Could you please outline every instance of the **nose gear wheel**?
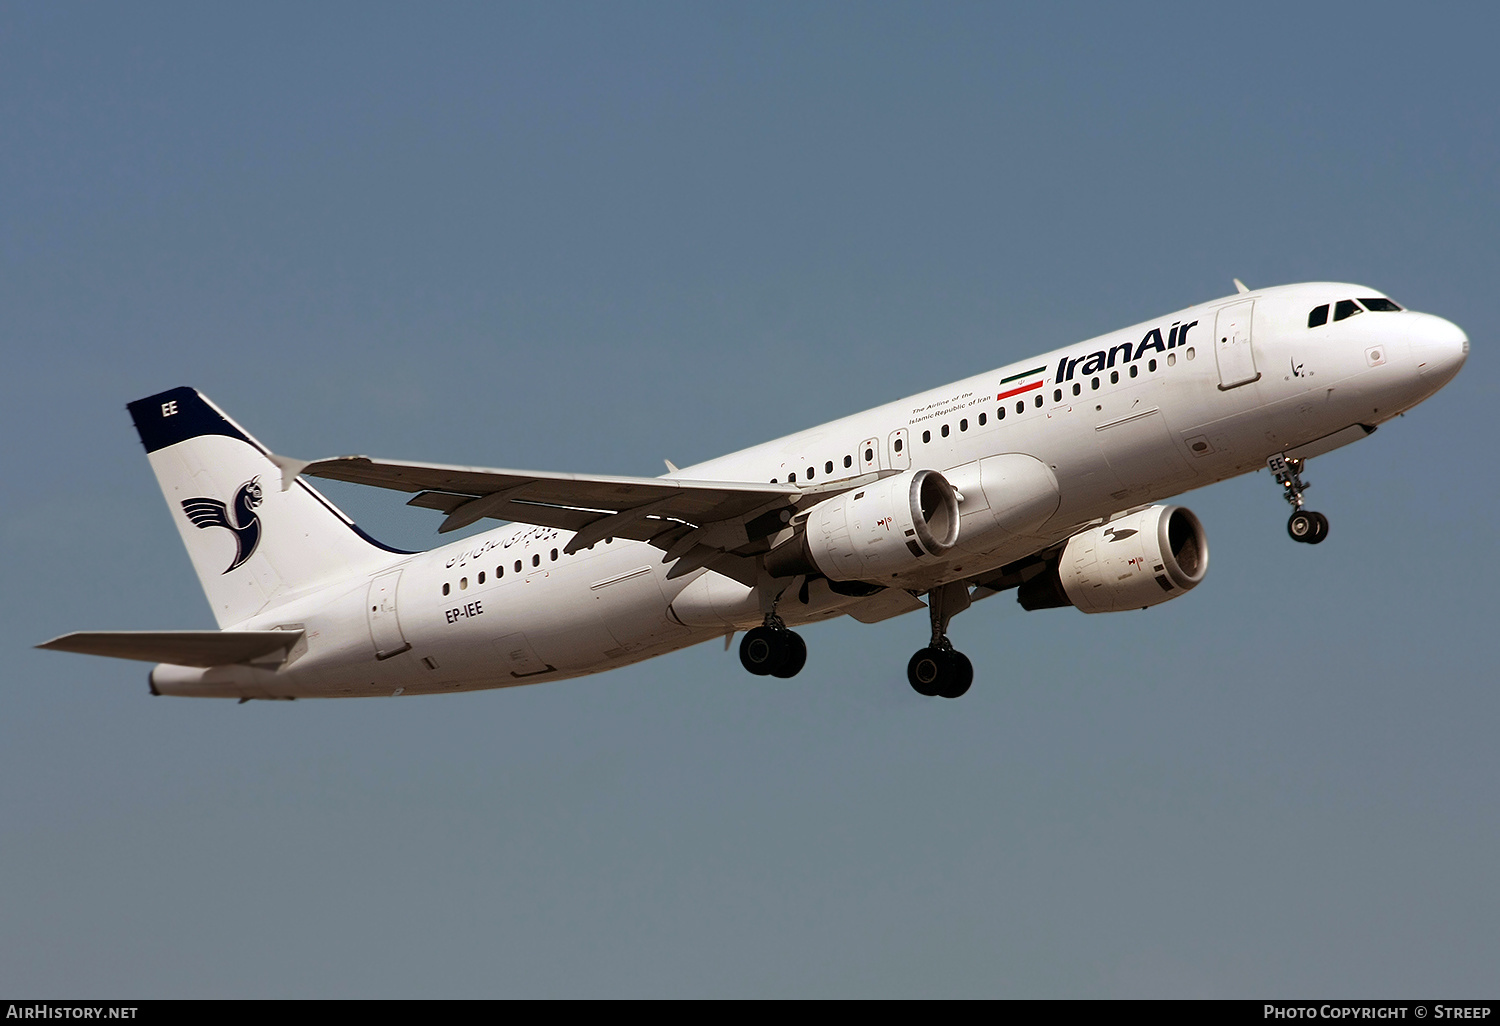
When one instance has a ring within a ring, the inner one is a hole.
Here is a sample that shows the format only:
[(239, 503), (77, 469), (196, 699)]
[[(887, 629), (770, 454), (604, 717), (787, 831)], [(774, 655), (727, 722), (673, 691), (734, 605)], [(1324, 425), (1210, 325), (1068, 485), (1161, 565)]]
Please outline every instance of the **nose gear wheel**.
[(1310, 544), (1319, 544), (1328, 534), (1328, 520), (1323, 514), (1311, 511), (1298, 511), (1291, 516), (1288, 522), (1287, 529), (1290, 536), (1294, 541)]

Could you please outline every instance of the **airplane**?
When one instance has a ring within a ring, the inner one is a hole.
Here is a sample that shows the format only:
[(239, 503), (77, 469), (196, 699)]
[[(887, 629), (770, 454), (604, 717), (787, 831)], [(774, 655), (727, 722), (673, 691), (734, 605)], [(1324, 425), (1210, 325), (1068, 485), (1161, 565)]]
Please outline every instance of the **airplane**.
[[(1012, 589), (1025, 610), (1072, 606), (1089, 614), (1147, 608), (1183, 595), (1204, 581), (1210, 558), (1205, 530), (1191, 510), (1161, 500), (1266, 466), (1292, 509), (1286, 529), (1296, 543), (1321, 544), (1329, 519), (1305, 507), (1305, 462), (1363, 438), (1441, 389), (1465, 363), (1470, 340), (1456, 324), (1405, 309), (1377, 290), (1355, 284), (1309, 283), (1251, 290), (1236, 279), (1233, 294), (690, 467), (652, 479), (491, 469), (344, 456), (307, 462), (271, 452), (199, 392), (182, 386), (127, 405), (220, 630), (70, 632), (38, 648), (149, 661), (151, 694), (271, 700), (457, 692), (549, 682), (603, 671), (741, 632), (740, 662), (752, 674), (790, 679), (804, 667), (808, 648), (794, 628), (843, 615), (871, 624), (927, 607), (931, 635), (908, 663), (908, 682), (921, 696), (958, 698), (970, 690), (974, 669), (947, 637), (951, 619), (976, 601)], [(314, 477), (412, 493), (407, 504), (443, 513), (442, 534), (491, 518), (510, 523), (425, 552), (404, 552), (375, 542), (307, 481)]]

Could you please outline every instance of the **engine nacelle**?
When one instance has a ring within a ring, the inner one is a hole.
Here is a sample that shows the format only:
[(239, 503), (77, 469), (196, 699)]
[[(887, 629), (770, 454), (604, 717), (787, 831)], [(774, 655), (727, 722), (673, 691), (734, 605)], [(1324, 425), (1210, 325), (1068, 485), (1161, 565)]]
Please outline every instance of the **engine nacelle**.
[(936, 470), (913, 470), (829, 499), (811, 508), (800, 532), (767, 555), (766, 566), (773, 575), (783, 577), (817, 570), (834, 581), (877, 580), (916, 569), (951, 550), (958, 540), (960, 520), (957, 496), (951, 484)]
[(1197, 517), (1184, 506), (1153, 506), (1073, 536), (1048, 570), (1019, 586), (1018, 601), (1028, 610), (1072, 605), (1085, 612), (1096, 613), (1145, 608), (1179, 596), (1199, 584), (1206, 574), (1209, 554), (1205, 532)]

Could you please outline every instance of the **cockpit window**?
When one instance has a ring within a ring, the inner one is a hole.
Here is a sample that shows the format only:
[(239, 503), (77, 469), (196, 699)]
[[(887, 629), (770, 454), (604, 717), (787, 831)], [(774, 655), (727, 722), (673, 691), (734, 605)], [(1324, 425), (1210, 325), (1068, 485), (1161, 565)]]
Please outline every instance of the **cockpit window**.
[(1324, 325), (1328, 322), (1329, 307), (1328, 303), (1317, 307), (1310, 312), (1308, 319), (1308, 327), (1311, 328)]
[(1356, 304), (1354, 300), (1343, 300), (1336, 303), (1334, 314), (1334, 320), (1339, 321), (1363, 312), (1363, 310)]
[(1400, 312), (1403, 308), (1387, 298), (1381, 297), (1373, 297), (1369, 298), (1361, 297), (1359, 302), (1366, 309), (1373, 312)]

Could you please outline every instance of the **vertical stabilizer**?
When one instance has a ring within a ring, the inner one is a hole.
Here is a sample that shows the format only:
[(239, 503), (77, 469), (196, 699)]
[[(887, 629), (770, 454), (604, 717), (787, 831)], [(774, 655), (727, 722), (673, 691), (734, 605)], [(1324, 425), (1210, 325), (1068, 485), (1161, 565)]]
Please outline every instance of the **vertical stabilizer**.
[(220, 627), (233, 625), (339, 576), (372, 570), (402, 554), (369, 538), (327, 499), (300, 479), (283, 491), (281, 468), (271, 461), (268, 451), (197, 391), (183, 386), (127, 404), (168, 506)]

